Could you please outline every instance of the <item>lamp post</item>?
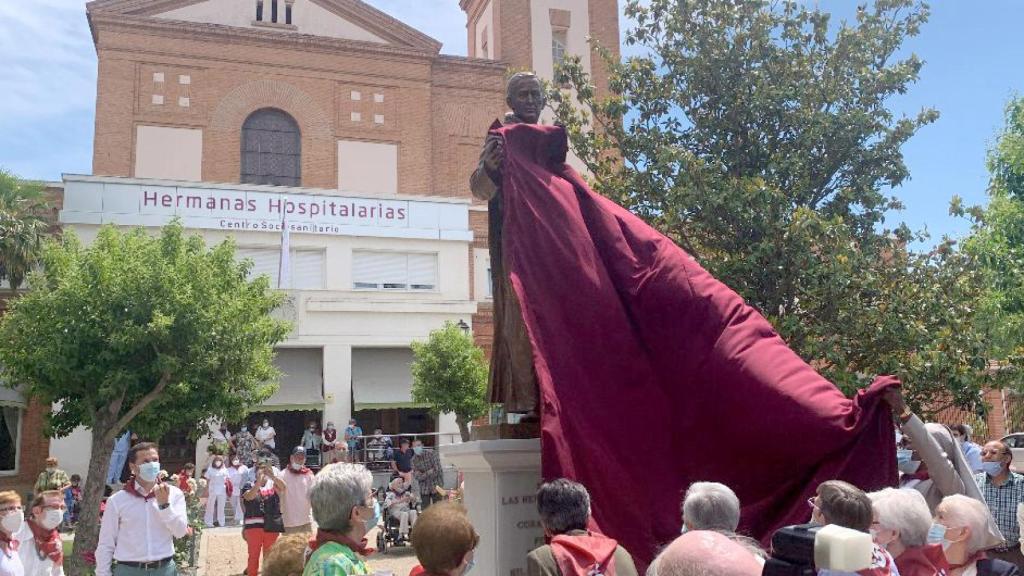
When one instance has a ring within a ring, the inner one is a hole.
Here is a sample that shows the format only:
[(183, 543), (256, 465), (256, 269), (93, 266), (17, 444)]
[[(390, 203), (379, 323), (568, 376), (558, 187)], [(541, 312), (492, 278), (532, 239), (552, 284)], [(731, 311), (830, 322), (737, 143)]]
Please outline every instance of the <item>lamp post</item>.
[(468, 335), (470, 332), (470, 327), (464, 320), (460, 319), (457, 324), (457, 327), (461, 329), (462, 330), (464, 334)]

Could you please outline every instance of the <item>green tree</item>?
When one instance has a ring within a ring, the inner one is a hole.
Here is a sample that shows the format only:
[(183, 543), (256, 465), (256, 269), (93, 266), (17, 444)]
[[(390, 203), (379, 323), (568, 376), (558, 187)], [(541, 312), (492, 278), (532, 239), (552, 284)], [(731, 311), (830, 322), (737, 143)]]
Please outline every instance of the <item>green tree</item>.
[(973, 403), (985, 379), (986, 341), (972, 329), (974, 288), (962, 282), (976, 274), (976, 262), (948, 242), (923, 255), (906, 250), (907, 245), (922, 238), (901, 225), (885, 229), (885, 214), (902, 206), (889, 191), (909, 177), (900, 148), (921, 127), (934, 121), (939, 113), (928, 108), (911, 117), (897, 116), (886, 105), (892, 96), (904, 93), (916, 81), (923, 62), (915, 55), (899, 56), (905, 40), (919, 33), (928, 16), (928, 6), (912, 0), (877, 0), (858, 9), (854, 20), (834, 25), (829, 14), (805, 3), (758, 0), (626, 0), (624, 10), (636, 25), (625, 34), (625, 45), (637, 54), (618, 63), (605, 55), (609, 71), (609, 93), (600, 95), (576, 57), (559, 68), (550, 96), (558, 122), (566, 126), (574, 152), (588, 168), (595, 189), (631, 210), (667, 235), (765, 315), (798, 353), (847, 391), (863, 386), (876, 373), (893, 373), (905, 380), (911, 405), (939, 408), (938, 396), (963, 404)]
[(427, 341), (412, 343), (415, 360), (412, 365), (413, 386), (412, 395), (414, 401), (428, 404), (438, 413), (454, 412), (463, 441), (470, 441), (469, 422), (487, 413), (489, 405), (486, 398), (487, 389), (488, 367), (482, 350), (473, 343), (472, 337), (450, 322), (446, 322), (443, 328), (431, 332)]
[(81, 554), (95, 549), (98, 533), (98, 513), (106, 471), (115, 438), (129, 426), (143, 438), (156, 438), (172, 428), (189, 426), (201, 431), (211, 418), (233, 420), (273, 394), (277, 373), (272, 364), (273, 346), (287, 335), (288, 325), (269, 316), (282, 299), (270, 289), (267, 278), (246, 279), (252, 263), (236, 263), (234, 244), (229, 240), (208, 249), (200, 235), (186, 237), (180, 222), (173, 222), (154, 238), (141, 228), (123, 232), (112, 226), (101, 227), (93, 244), (85, 246), (71, 233), (45, 247), (42, 271), (30, 277), (30, 291), (13, 301), (8, 313), (0, 319), (0, 363), (6, 384), (23, 386), (29, 397), (56, 408), (47, 416), (45, 433), (53, 438), (66, 435), (80, 425), (91, 429), (91, 456), (79, 527), (69, 562), (72, 574), (84, 574)]
[(51, 224), (46, 220), (49, 208), (45, 199), (43, 186), (38, 183), (22, 181), (8, 171), (0, 170), (0, 281), (8, 280), (11, 290), (16, 290), (21, 286), (33, 266), (37, 263), (41, 253), (44, 239)]
[(1020, 370), (1007, 370), (1007, 368), (1020, 368), (1024, 361), (1024, 98), (1016, 97), (1010, 100), (1005, 109), (1005, 125), (989, 155), (988, 165), (990, 176), (987, 207), (964, 207), (958, 198), (950, 209), (953, 213), (970, 217), (974, 221), (973, 234), (965, 241), (965, 250), (977, 258), (985, 270), (987, 290), (982, 305), (980, 325), (994, 340), (994, 359), (1002, 364), (1001, 374), (1021, 390)]

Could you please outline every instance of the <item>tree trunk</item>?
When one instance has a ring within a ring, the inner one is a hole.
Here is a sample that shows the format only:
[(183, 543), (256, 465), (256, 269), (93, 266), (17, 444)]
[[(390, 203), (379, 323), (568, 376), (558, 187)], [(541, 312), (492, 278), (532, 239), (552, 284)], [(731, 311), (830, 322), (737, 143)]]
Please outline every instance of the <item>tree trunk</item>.
[(463, 442), (469, 442), (471, 439), (470, 431), (468, 426), (469, 422), (461, 415), (456, 415), (456, 422), (458, 426), (461, 438)]
[(113, 443), (107, 423), (97, 422), (92, 431), (92, 442), (88, 474), (83, 491), (83, 497), (79, 519), (75, 533), (73, 553), (63, 561), (67, 572), (70, 576), (82, 576), (92, 571), (81, 554), (95, 552), (99, 531), (99, 507), (103, 497), (110, 458), (113, 451)]

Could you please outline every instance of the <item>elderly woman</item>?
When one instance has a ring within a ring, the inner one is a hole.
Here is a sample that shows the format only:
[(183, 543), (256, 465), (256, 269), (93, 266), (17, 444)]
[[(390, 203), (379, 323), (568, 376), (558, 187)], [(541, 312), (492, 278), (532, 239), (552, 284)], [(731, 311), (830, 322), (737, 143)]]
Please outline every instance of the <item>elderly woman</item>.
[(361, 557), (369, 553), (366, 544), (366, 534), (378, 525), (381, 515), (380, 506), (372, 491), (372, 474), (362, 465), (346, 463), (336, 463), (323, 468), (315, 478), (309, 493), (313, 516), (319, 528), (315, 538), (310, 542), (311, 554), (304, 569), (303, 576), (346, 576), (370, 573)]
[(900, 429), (913, 451), (909, 468), (901, 464), (900, 488), (913, 488), (924, 496), (929, 508), (933, 512), (943, 498), (951, 495), (962, 494), (983, 502), (983, 497), (974, 479), (974, 473), (956, 442), (951, 431), (944, 425), (933, 423), (925, 424), (908, 408), (900, 391), (894, 388), (885, 392), (885, 399), (900, 422)]
[(931, 514), (923, 496), (917, 490), (888, 488), (868, 495), (872, 502), (873, 516), (871, 531), (875, 543), (888, 551), (894, 558), (900, 576), (936, 576), (948, 568), (941, 546), (937, 543), (927, 544), (927, 537), (932, 524)]
[(408, 538), (410, 530), (417, 523), (418, 513), (416, 506), (419, 501), (419, 496), (413, 489), (412, 484), (401, 477), (397, 477), (391, 482), (388, 489), (384, 505), (385, 513), (399, 521), (399, 539), (397, 543), (400, 543)]
[(470, 571), (474, 563), (474, 550), (479, 542), (479, 538), (461, 505), (454, 503), (443, 503), (429, 508), (422, 516), (413, 531), (413, 547), (420, 565), (414, 568), (409, 576), (462, 576)]
[(1002, 543), (1002, 538), (994, 535), (988, 529), (991, 519), (987, 506), (978, 500), (961, 495), (945, 497), (936, 509), (934, 522), (938, 533), (942, 533), (942, 546), (945, 550), (945, 555), (951, 569), (947, 572), (951, 576), (1016, 576), (1019, 572), (1016, 566), (1002, 560), (985, 558), (985, 550)]

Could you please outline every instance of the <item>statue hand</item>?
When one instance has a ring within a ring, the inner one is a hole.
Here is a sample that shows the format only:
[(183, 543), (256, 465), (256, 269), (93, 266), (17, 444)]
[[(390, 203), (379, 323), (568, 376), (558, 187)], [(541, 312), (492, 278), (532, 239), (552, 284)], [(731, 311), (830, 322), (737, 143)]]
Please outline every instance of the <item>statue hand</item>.
[(503, 160), (503, 141), (500, 137), (493, 135), (489, 135), (486, 140), (482, 155), (482, 159), (485, 170), (490, 174), (496, 174), (501, 172)]

